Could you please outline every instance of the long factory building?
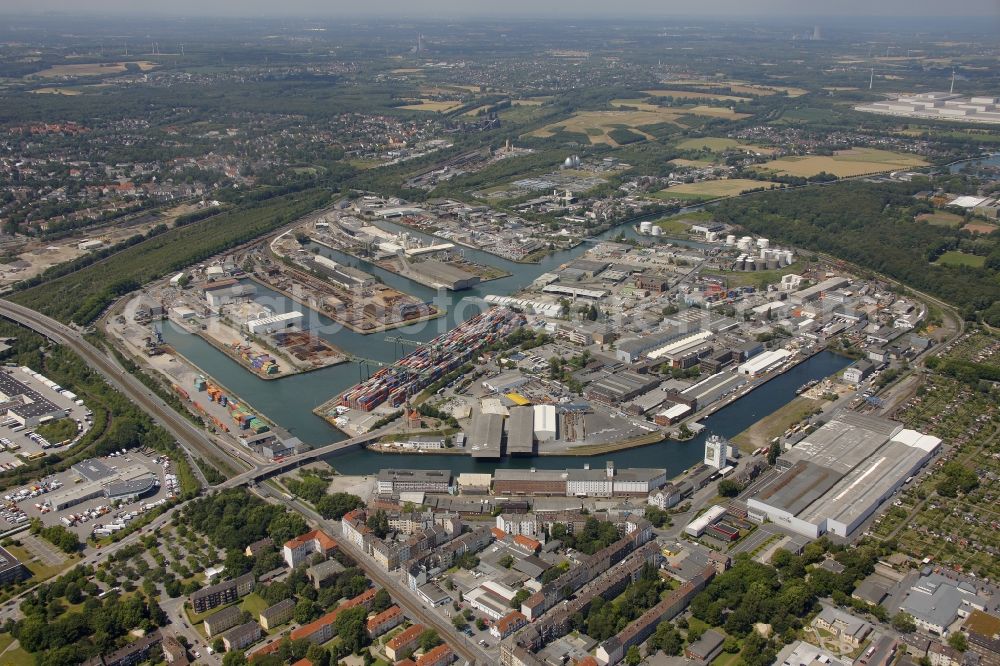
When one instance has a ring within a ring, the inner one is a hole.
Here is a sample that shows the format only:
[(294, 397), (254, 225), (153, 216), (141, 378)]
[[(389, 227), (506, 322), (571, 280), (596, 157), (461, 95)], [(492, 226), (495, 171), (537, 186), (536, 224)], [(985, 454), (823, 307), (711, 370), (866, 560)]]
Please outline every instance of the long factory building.
[(767, 518), (805, 536), (815, 538), (828, 532), (847, 538), (940, 449), (941, 439), (907, 429), (897, 422), (842, 410), (828, 423), (807, 437), (779, 458), (778, 465), (782, 473), (758, 490), (747, 502), (750, 518), (762, 522)]
[(666, 484), (666, 468), (617, 468), (609, 461), (605, 469), (590, 469), (589, 464), (582, 469), (551, 470), (539, 469), (509, 469), (499, 468), (494, 471), (493, 487), (495, 495), (521, 496), (539, 495), (579, 497), (644, 496)]

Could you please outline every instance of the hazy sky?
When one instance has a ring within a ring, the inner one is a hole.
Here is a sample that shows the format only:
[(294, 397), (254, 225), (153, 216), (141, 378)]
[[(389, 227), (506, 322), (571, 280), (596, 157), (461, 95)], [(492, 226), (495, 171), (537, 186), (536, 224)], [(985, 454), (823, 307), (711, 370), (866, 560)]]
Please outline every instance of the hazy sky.
[(845, 17), (886, 16), (927, 17), (935, 16), (1000, 18), (1000, 0), (834, 0), (649, 0), (489, 0), (372, 0), (366, 3), (355, 0), (169, 0), (159, 3), (129, 0), (0, 0), (0, 12), (10, 13), (63, 12), (77, 14), (86, 12), (127, 14), (154, 13), (177, 15), (239, 16), (286, 15), (331, 16), (335, 15), (438, 16), (564, 16), (612, 15), (621, 17), (686, 15), (736, 17), (834, 16)]

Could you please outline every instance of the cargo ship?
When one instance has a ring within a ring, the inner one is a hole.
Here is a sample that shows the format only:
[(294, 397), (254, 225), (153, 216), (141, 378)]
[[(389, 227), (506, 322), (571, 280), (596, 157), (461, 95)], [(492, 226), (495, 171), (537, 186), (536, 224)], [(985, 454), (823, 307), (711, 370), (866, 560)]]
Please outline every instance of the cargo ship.
[(367, 380), (352, 387), (340, 395), (337, 405), (369, 412), (385, 402), (395, 409), (425, 388), (472, 358), (485, 347), (511, 334), (525, 323), (523, 316), (508, 308), (493, 308), (487, 312), (476, 316), (419, 348), (392, 365), (379, 370)]
[(818, 384), (819, 380), (814, 379), (806, 383), (801, 386), (796, 390), (796, 394), (799, 395), (807, 391)]

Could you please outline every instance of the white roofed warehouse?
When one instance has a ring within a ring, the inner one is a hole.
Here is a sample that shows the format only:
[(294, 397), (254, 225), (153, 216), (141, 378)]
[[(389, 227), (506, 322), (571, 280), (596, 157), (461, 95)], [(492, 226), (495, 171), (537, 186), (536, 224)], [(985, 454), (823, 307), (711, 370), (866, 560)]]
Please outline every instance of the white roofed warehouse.
[(249, 320), (246, 325), (249, 332), (255, 335), (264, 335), (274, 333), (295, 326), (301, 327), (304, 317), (303, 313), (296, 311), (274, 315), (257, 319)]
[(900, 423), (847, 411), (839, 413), (827, 424), (807, 437), (779, 458), (777, 467), (785, 471), (760, 488), (747, 502), (750, 518), (760, 521), (768, 519), (814, 539), (827, 532), (847, 538), (900, 487), (935, 455), (942, 443), (938, 438), (903, 428)]

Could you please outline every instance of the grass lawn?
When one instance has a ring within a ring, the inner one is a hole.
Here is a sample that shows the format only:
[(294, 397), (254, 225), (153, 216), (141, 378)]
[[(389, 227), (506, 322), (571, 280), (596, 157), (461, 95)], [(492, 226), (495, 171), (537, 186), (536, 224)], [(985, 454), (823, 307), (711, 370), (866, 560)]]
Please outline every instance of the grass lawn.
[(0, 656), (0, 666), (32, 666), (36, 663), (33, 656), (18, 645), (17, 648), (7, 651)]
[(708, 624), (701, 620), (692, 616), (688, 618), (689, 625), (689, 629), (697, 629), (706, 630), (711, 628)]
[(666, 220), (658, 221), (654, 223), (662, 229), (664, 234), (669, 236), (688, 235), (690, 226), (680, 219), (668, 219)]
[(821, 401), (798, 396), (790, 402), (769, 415), (758, 421), (748, 428), (732, 438), (732, 442), (742, 450), (747, 452), (766, 445), (775, 437), (779, 436), (790, 426), (800, 421), (821, 405)]
[(982, 267), (985, 262), (985, 257), (968, 254), (958, 251), (949, 251), (940, 256), (935, 263), (941, 265), (957, 267), (962, 266), (966, 266), (976, 268)]
[(733, 666), (740, 661), (740, 653), (732, 653), (732, 654), (723, 652), (715, 659), (711, 663), (712, 666)]
[(256, 593), (252, 593), (244, 598), (240, 606), (244, 610), (249, 611), (255, 618), (259, 617), (260, 613), (269, 606), (265, 600)]
[(22, 546), (11, 545), (7, 547), (7, 550), (21, 561), (31, 572), (33, 577), (32, 582), (37, 583), (47, 580), (57, 575), (63, 571), (73, 566), (76, 560), (70, 556), (60, 565), (46, 565), (38, 561), (33, 560), (33, 555)]
[(192, 626), (199, 625), (207, 618), (223, 610), (233, 604), (225, 604), (201, 613), (197, 613), (185, 604), (184, 608), (185, 613)]
[(9, 633), (5, 633), (0, 636), (0, 653), (3, 653), (15, 640), (13, 636)]

